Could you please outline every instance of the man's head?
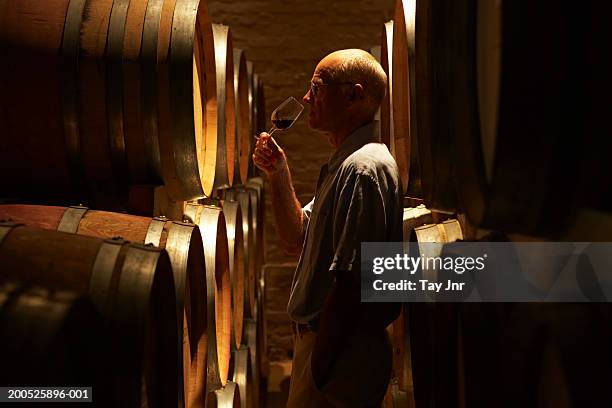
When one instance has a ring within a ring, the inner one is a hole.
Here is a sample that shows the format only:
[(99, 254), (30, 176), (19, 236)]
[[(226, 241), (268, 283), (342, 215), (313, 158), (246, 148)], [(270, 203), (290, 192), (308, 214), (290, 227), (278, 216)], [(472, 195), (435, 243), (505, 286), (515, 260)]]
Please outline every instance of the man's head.
[(387, 85), (387, 77), (383, 69), (373, 56), (365, 51), (357, 49), (348, 49), (334, 52), (323, 58), (317, 66), (312, 78), (312, 86), (302, 100), (311, 105), (309, 120), (309, 125), (313, 128), (328, 133), (346, 136), (359, 127), (371, 121), (379, 107), (385, 94)]

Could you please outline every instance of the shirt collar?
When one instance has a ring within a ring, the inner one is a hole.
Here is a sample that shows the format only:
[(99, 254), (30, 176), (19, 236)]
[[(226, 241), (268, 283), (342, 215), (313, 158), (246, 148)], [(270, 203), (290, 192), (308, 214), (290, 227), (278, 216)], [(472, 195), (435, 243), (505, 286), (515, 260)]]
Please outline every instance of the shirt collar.
[(369, 143), (377, 142), (381, 142), (380, 129), (380, 121), (375, 120), (357, 129), (346, 139), (342, 143), (338, 148), (331, 156), (328, 162), (328, 172), (334, 172), (342, 163), (345, 159), (360, 148)]

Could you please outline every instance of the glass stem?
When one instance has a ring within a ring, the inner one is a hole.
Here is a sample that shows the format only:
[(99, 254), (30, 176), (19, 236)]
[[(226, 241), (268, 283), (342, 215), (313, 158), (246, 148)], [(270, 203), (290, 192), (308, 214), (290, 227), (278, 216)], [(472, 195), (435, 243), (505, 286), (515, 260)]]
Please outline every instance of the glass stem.
[(275, 127), (277, 126), (273, 126), (269, 131), (268, 133), (270, 136), (277, 130), (279, 130)]

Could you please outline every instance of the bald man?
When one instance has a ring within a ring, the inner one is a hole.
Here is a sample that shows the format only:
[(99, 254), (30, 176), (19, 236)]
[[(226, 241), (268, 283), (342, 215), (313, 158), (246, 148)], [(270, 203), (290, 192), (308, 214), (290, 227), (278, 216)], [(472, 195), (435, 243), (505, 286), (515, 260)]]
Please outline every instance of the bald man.
[(309, 126), (326, 136), (334, 150), (329, 160), (321, 169), (313, 199), (302, 208), (295, 194), (285, 153), (268, 133), (261, 133), (253, 155), (254, 163), (265, 172), (269, 180), (277, 232), (286, 251), (301, 254), (293, 280), (287, 312), (294, 323), (295, 342), (288, 408), (350, 407), (355, 408), (379, 407), (383, 399), (391, 373), (392, 351), (384, 328), (398, 315), (398, 306), (392, 303), (360, 303), (360, 242), (401, 241), (402, 215), (401, 183), (397, 166), (386, 146), (380, 142), (379, 128), (374, 118), (386, 91), (387, 77), (379, 63), (364, 50), (350, 49), (331, 53), (318, 63), (313, 75), (310, 88), (302, 100), (310, 106)]

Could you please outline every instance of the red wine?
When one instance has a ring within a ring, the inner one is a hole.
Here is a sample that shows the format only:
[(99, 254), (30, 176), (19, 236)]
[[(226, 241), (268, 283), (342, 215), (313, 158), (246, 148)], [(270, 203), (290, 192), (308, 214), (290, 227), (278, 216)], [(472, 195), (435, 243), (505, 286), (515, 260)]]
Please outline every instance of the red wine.
[(272, 122), (277, 129), (282, 130), (289, 128), (293, 122), (293, 120), (279, 119), (277, 120), (272, 120)]

